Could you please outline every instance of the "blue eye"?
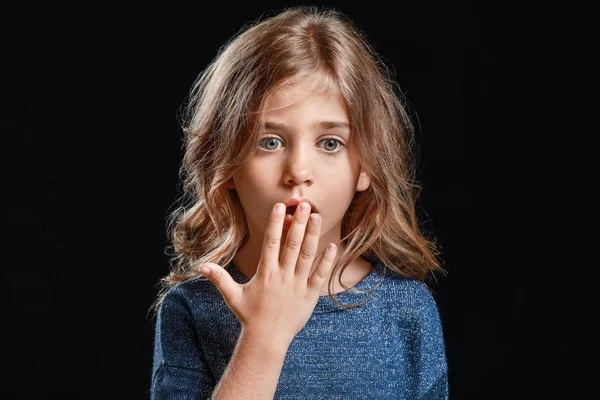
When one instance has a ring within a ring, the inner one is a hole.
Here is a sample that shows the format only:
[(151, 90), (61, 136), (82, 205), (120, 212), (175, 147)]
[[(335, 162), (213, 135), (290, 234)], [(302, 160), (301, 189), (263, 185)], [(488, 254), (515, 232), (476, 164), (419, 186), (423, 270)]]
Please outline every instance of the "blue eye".
[[(259, 144), (264, 142), (265, 143), (273, 145), (274, 142), (280, 140), (274, 137), (266, 137), (268, 138), (264, 138), (259, 141)], [(277, 149), (272, 148), (266, 149), (270, 151)], [(258, 146), (262, 148), (260, 145)]]
[[(326, 147), (331, 148), (331, 142), (339, 144), (339, 149), (334, 151), (326, 151), (326, 154), (334, 156), (341, 154), (344, 146), (342, 142), (335, 138), (325, 138), (320, 141), (320, 143), (327, 142)], [(280, 138), (274, 137), (266, 137), (259, 140), (259, 148), (263, 151), (269, 152), (277, 150), (276, 148), (269, 148), (265, 149), (260, 143), (266, 143), (267, 147), (274, 145), (276, 146), (276, 142), (281, 142)]]

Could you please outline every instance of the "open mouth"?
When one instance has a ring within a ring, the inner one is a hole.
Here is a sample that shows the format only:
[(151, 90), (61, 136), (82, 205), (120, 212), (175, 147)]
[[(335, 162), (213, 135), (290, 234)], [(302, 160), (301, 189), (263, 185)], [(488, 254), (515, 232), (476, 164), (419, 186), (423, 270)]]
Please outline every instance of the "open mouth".
[(293, 218), (295, 212), (297, 208), (297, 206), (291, 206), (286, 208), (286, 217), (289, 218)]

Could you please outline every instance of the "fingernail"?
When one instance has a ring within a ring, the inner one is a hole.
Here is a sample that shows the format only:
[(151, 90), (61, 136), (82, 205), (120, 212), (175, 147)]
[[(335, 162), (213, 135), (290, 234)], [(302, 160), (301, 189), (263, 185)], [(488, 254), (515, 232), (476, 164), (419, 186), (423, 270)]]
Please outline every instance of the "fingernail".
[(307, 203), (302, 203), (300, 209), (301, 207), (301, 212), (304, 213), (308, 212), (310, 207)]
[(275, 212), (279, 214), (280, 214), (284, 213), (286, 208), (284, 204), (278, 203), (275, 207)]

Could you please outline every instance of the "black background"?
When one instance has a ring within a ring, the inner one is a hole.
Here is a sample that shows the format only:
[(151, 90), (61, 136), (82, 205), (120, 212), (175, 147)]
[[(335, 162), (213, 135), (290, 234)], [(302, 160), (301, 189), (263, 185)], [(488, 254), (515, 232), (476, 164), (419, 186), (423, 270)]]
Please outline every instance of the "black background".
[[(165, 218), (176, 195), (182, 138), (178, 117), (193, 81), (229, 37), (260, 16), (290, 4), (253, 4), (247, 7), (227, 4), (196, 10), (139, 9), (152, 15), (94, 11), (73, 15), (52, 16), (23, 9), (0, 18), (2, 85), (0, 124), (8, 199), (6, 255), (3, 274), (8, 296), (3, 303), (3, 393), (21, 393), (7, 398), (53, 398), (69, 393), (81, 398), (149, 398), (154, 322), (148, 313), (159, 279), (167, 273)], [(592, 67), (592, 43), (587, 10), (537, 4), (525, 8), (481, 10), (463, 5), (438, 9), (406, 3), (387, 7), (332, 4), (349, 15), (391, 67), (418, 117), (419, 170), (423, 224), (437, 236), (448, 274), (433, 285), (443, 324), (448, 354), (451, 397), (457, 399), (579, 397), (584, 392), (574, 357), (579, 331), (575, 303), (569, 302), (577, 291), (565, 283), (569, 274), (561, 256), (562, 242), (550, 233), (554, 214), (546, 188), (566, 185), (562, 172), (566, 152), (555, 151), (556, 145), (582, 134), (588, 114), (584, 111)]]

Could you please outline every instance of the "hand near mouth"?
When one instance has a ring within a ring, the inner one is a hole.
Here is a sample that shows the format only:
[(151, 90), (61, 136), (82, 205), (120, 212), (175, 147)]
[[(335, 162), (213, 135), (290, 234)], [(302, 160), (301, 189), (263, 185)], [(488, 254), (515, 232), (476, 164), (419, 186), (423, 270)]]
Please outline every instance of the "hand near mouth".
[(330, 273), (337, 251), (335, 244), (331, 243), (330, 249), (326, 250), (312, 275), (311, 270), (316, 254), (320, 237), (321, 221), (317, 213), (310, 214), (311, 205), (303, 201), (295, 211), (290, 228), (282, 246), (283, 225), (286, 218), (286, 209), (272, 212), (264, 237), (261, 257), (255, 274), (247, 284), (239, 284), (221, 267), (214, 264), (207, 264), (202, 267), (210, 267), (210, 272), (201, 271), (216, 285), (228, 306), (240, 322), (244, 331), (266, 338), (272, 339), (273, 343), (287, 348), (294, 338), (308, 322), (317, 303), (322, 289)]

